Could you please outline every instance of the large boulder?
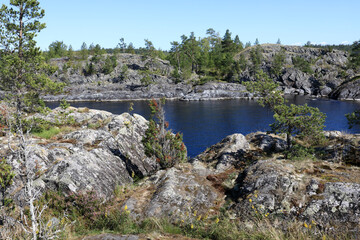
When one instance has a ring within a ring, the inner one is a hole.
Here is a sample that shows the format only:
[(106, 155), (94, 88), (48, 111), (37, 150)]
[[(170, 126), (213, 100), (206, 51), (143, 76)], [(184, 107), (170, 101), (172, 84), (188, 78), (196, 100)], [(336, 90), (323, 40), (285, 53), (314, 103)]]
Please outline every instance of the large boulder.
[(345, 82), (337, 88), (332, 92), (331, 91), (330, 97), (341, 100), (360, 100), (360, 77), (358, 76), (356, 77), (346, 82)]
[(190, 214), (197, 214), (203, 216), (213, 214), (223, 200), (224, 195), (215, 188), (212, 182), (207, 179), (209, 172), (204, 165), (198, 164), (196, 168), (187, 163), (165, 170), (159, 171), (144, 182), (140, 188), (125, 201), (124, 205), (126, 205), (133, 217), (139, 219), (149, 217), (169, 217), (175, 220)]

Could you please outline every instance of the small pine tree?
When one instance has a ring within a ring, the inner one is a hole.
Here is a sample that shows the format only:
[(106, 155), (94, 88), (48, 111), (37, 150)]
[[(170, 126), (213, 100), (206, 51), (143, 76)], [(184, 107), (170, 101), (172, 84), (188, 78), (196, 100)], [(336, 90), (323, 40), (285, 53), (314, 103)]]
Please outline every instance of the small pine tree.
[(161, 99), (160, 101), (153, 100), (149, 101), (149, 105), (151, 112), (151, 117), (148, 124), (148, 128), (146, 131), (142, 141), (145, 149), (145, 154), (149, 157), (154, 156), (160, 165), (162, 169), (173, 167), (176, 163), (181, 162), (185, 162), (187, 158), (187, 151), (185, 146), (182, 140), (182, 134), (178, 133), (174, 135), (170, 130), (166, 130), (169, 125), (165, 120), (165, 113), (163, 108), (163, 104), (165, 104), (165, 99)]
[(360, 110), (356, 110), (358, 111), (355, 111), (351, 113), (345, 115), (348, 121), (349, 127), (350, 129), (357, 125), (360, 126)]
[(301, 138), (306, 139), (308, 143), (312, 144), (319, 141), (323, 138), (323, 131), (326, 115), (317, 108), (310, 107), (306, 105), (297, 106), (292, 104), (289, 106), (285, 104), (285, 100), (280, 90), (278, 90), (279, 85), (269, 78), (266, 74), (261, 71), (256, 74), (257, 81), (251, 82), (247, 82), (246, 85), (248, 91), (256, 93), (260, 98), (258, 101), (260, 105), (268, 107), (274, 111), (274, 116), (275, 122), (270, 125), (274, 133), (285, 133), (287, 141), (287, 149), (289, 150), (292, 145), (292, 136), (297, 135)]

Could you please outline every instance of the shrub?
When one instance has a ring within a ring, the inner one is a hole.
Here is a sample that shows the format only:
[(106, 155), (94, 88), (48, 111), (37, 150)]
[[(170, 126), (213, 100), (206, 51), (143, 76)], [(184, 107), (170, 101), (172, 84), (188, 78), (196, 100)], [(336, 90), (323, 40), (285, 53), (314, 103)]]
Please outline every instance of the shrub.
[(311, 63), (306, 60), (298, 56), (293, 58), (292, 59), (292, 60), (294, 67), (299, 69), (305, 73), (312, 74), (313, 72), (313, 70), (311, 68)]

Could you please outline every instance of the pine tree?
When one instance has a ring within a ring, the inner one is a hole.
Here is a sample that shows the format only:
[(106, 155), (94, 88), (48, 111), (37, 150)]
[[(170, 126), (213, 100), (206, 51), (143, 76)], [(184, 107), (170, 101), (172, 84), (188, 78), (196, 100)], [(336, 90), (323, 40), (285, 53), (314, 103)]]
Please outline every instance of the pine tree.
[(19, 170), (24, 183), (25, 199), (29, 206), (29, 214), (31, 218), (31, 225), (26, 230), (32, 234), (32, 239), (36, 240), (39, 229), (38, 221), (39, 216), (35, 208), (34, 203), (38, 193), (33, 183), (36, 177), (36, 169), (30, 161), (28, 156), (30, 141), (28, 136), (29, 132), (24, 132), (24, 124), (25, 112), (41, 111), (44, 107), (44, 103), (40, 98), (40, 93), (54, 93), (61, 90), (63, 84), (55, 83), (48, 78), (46, 72), (48, 67), (44, 62), (40, 49), (36, 46), (36, 42), (34, 39), (41, 30), (45, 28), (45, 24), (39, 21), (44, 15), (44, 10), (41, 9), (37, 0), (10, 0), (11, 8), (3, 4), (0, 10), (0, 79), (2, 88), (7, 92), (7, 96), (8, 104), (15, 109), (10, 120), (10, 129), (16, 133), (16, 140), (17, 148), (11, 150), (20, 165)]
[(268, 107), (274, 111), (274, 116), (275, 122), (270, 125), (274, 133), (286, 133), (287, 149), (290, 150), (292, 143), (292, 136), (295, 135), (307, 140), (308, 143), (312, 144), (317, 142), (322, 139), (323, 135), (324, 122), (325, 122), (326, 115), (317, 108), (307, 106), (306, 104), (298, 106), (293, 104), (289, 106), (285, 104), (285, 101), (280, 90), (278, 90), (279, 85), (272, 80), (263, 71), (259, 71), (256, 76), (257, 81), (252, 82), (248, 82), (245, 84), (248, 90), (248, 91), (256, 93), (260, 98), (258, 101), (260, 105)]
[(83, 41), (81, 48), (80, 53), (81, 51), (81, 56), (83, 60), (87, 59), (88, 55), (88, 48), (86, 43), (84, 42)]

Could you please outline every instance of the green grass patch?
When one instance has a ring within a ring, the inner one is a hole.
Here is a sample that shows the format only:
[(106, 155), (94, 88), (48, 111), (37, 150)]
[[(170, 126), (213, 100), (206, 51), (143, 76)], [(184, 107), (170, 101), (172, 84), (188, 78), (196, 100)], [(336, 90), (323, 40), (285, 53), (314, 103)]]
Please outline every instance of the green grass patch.
[(44, 130), (40, 132), (34, 132), (33, 135), (37, 136), (37, 137), (46, 139), (50, 139), (54, 136), (60, 133), (62, 131), (57, 127), (51, 127), (48, 129)]

